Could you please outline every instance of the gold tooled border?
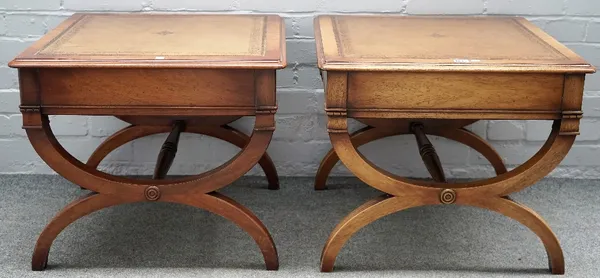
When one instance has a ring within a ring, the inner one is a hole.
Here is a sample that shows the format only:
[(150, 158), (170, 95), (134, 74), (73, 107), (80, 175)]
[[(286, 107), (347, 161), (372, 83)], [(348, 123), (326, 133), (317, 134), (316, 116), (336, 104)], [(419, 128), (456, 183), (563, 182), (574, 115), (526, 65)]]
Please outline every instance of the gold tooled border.
[[(404, 59), (451, 59), (451, 57), (430, 55), (431, 56), (422, 56), (416, 57), (408, 55), (387, 56), (383, 55), (358, 55), (353, 53), (352, 44), (350, 38), (345, 34), (348, 34), (348, 28), (344, 18), (336, 16), (333, 21), (333, 25), (335, 37), (338, 47), (338, 56), (343, 57), (365, 59), (375, 59), (380, 58), (387, 59), (385, 58), (393, 59), (397, 58)], [(510, 18), (509, 22), (518, 26), (517, 30), (523, 33), (527, 39), (539, 45), (553, 53), (558, 55), (558, 57), (550, 57), (533, 59), (529, 57), (517, 57), (501, 56), (481, 58), (481, 60), (488, 60), (492, 61), (495, 60), (516, 59), (539, 60), (541, 61), (551, 59), (568, 59), (568, 57), (537, 36), (530, 30), (524, 26), (515, 18)], [(450, 19), (460, 20), (463, 18), (447, 18)]]
[[(36, 54), (51, 56), (59, 56), (63, 55), (76, 56), (96, 56), (119, 55), (155, 55), (158, 53), (141, 51), (129, 52), (78, 52), (58, 51), (61, 45), (65, 43), (70, 39), (94, 17), (108, 15), (90, 15), (86, 14), (79, 19), (39, 50)], [(253, 21), (254, 25), (250, 33), (250, 41), (248, 53), (229, 53), (225, 52), (205, 54), (184, 54), (177, 52), (164, 52), (160, 55), (168, 55), (188, 57), (209, 56), (265, 56), (266, 50), (266, 46), (267, 16), (256, 17)], [(170, 15), (173, 16), (180, 16), (178, 15)]]

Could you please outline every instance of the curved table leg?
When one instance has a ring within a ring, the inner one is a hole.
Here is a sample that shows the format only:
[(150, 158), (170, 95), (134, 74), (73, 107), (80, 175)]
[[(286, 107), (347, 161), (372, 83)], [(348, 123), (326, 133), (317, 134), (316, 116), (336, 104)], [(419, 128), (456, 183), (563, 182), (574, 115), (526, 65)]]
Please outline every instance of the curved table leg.
[(185, 195), (171, 195), (162, 199), (161, 201), (184, 204), (206, 210), (223, 217), (233, 222), (249, 234), (254, 240), (259, 247), (263, 255), (267, 270), (277, 270), (279, 266), (277, 251), (273, 239), (265, 226), (251, 211), (235, 201), (217, 192), (205, 194)]
[(460, 204), (473, 206), (489, 210), (494, 211), (519, 222), (523, 225), (527, 227), (539, 237), (544, 245), (548, 256), (549, 268), (553, 274), (564, 274), (565, 270), (563, 253), (559, 241), (547, 223), (543, 219), (541, 216), (531, 209), (513, 201), (507, 197), (497, 197), (496, 198), (480, 199), (462, 203)]
[[(357, 209), (345, 218), (334, 230), (324, 248), (321, 263), (322, 271), (332, 271), (336, 256), (346, 241), (359, 229), (382, 217), (407, 208), (424, 205), (454, 204), (475, 206), (495, 211), (518, 221), (537, 234), (546, 247), (552, 273), (559, 274), (564, 273), (564, 258), (558, 241), (546, 222), (532, 210), (511, 200), (507, 195), (521, 190), (535, 183), (553, 170), (567, 154), (577, 135), (579, 118), (568, 116), (560, 120), (555, 120), (547, 141), (537, 153), (526, 162), (513, 170), (495, 177), (479, 181), (453, 184), (420, 181), (403, 178), (388, 172), (374, 165), (358, 152), (347, 130), (347, 119), (342, 115), (329, 115), (329, 134), (334, 148), (341, 161), (362, 181), (375, 188), (389, 194), (378, 199), (371, 201)], [(477, 138), (462, 130), (462, 134), (454, 138)], [(485, 147), (486, 146), (475, 140), (474, 144)]]
[[(39, 237), (32, 260), (32, 269), (43, 270), (47, 263), (48, 252), (53, 241), (60, 232), (72, 222), (90, 213), (113, 205), (143, 201), (157, 201), (178, 202), (204, 208), (235, 222), (247, 231), (260, 244), (268, 269), (277, 269), (277, 255), (272, 239), (263, 224), (247, 209), (227, 198), (213, 192), (230, 184), (252, 168), (266, 152), (274, 130), (274, 113), (263, 113), (255, 115), (255, 124), (252, 136), (241, 152), (222, 165), (210, 171), (181, 179), (161, 180), (132, 179), (110, 175), (80, 162), (69, 154), (56, 139), (50, 127), (48, 116), (34, 110), (23, 113), (27, 135), (35, 150), (49, 166), (62, 176), (74, 183), (94, 191), (92, 195), (71, 203), (52, 220)], [(214, 126), (206, 126), (207, 134), (234, 134), (230, 130)]]
[[(329, 272), (333, 271), (335, 261), (339, 252), (348, 240), (359, 230), (369, 224), (381, 218), (393, 213), (410, 208), (426, 205), (433, 205), (434, 203), (412, 198), (404, 198), (391, 196), (387, 194), (367, 202), (352, 212), (341, 221), (332, 232), (323, 250), (321, 258), (321, 272)], [(537, 235), (543, 243), (547, 252), (550, 270), (554, 274), (564, 274), (564, 260), (563, 253), (556, 235), (552, 231), (548, 224), (534, 211), (507, 198), (495, 197), (496, 198), (483, 199), (470, 202), (461, 203), (461, 205), (468, 205), (490, 210), (497, 212), (515, 220), (527, 227)]]
[[(329, 175), (332, 170), (339, 160), (339, 159), (333, 147), (325, 156), (322, 160), (317, 172), (314, 185), (315, 190), (322, 190), (326, 189), (326, 182)], [(367, 126), (362, 128), (351, 134), (352, 141), (355, 146), (358, 147), (367, 143), (389, 135), (383, 135), (383, 133), (370, 126)]]
[[(476, 134), (463, 128), (451, 129), (429, 130), (425, 133), (427, 134), (441, 137), (461, 143), (470, 147), (478, 152), (488, 160), (494, 168), (497, 175), (503, 174), (507, 172), (506, 166), (504, 164), (501, 157), (490, 144)], [(352, 144), (357, 148), (370, 142), (390, 136), (409, 134), (408, 130), (393, 130), (380, 128), (366, 127), (351, 134)], [(315, 190), (322, 190), (326, 189), (326, 182), (328, 177), (332, 170), (339, 160), (339, 158), (333, 147), (325, 156), (322, 160), (316, 175), (314, 186)]]
[[(219, 193), (214, 192), (207, 194), (185, 195), (169, 195), (164, 197), (159, 201), (184, 204), (203, 209), (219, 215), (235, 223), (249, 234), (250, 234), (258, 245), (263, 255), (267, 270), (278, 270), (278, 257), (275, 245), (267, 229), (257, 217), (249, 210), (233, 200)], [(52, 221), (48, 224), (40, 235), (37, 242), (33, 253), (32, 264), (32, 269), (38, 271), (46, 269), (49, 251), (52, 244), (55, 239), (66, 227), (80, 218), (99, 210), (109, 207), (122, 204), (143, 201), (145, 199), (122, 199), (117, 196), (92, 193), (71, 203), (55, 216)]]
[[(170, 131), (170, 126), (143, 126), (131, 125), (120, 130), (115, 133), (102, 142), (90, 156), (86, 164), (92, 167), (97, 168), (101, 161), (110, 153), (121, 146), (127, 143), (140, 138), (151, 135), (168, 132)], [(230, 126), (222, 126), (218, 132), (215, 132), (214, 129), (208, 129), (201, 126), (189, 126), (185, 128), (185, 132), (210, 136), (230, 143), (240, 148), (244, 148), (250, 140), (248, 136), (242, 132)], [(272, 190), (279, 190), (279, 181), (277, 172), (274, 164), (269, 155), (265, 153), (258, 162), (263, 170), (268, 181), (268, 188)]]
[(32, 262), (32, 270), (36, 271), (40, 271), (46, 268), (50, 248), (53, 242), (56, 238), (66, 227), (80, 218), (85, 216), (93, 212), (109, 207), (122, 204), (135, 202), (143, 200), (129, 199), (122, 199), (117, 196), (92, 193), (72, 202), (56, 215), (44, 229), (39, 236), (33, 253)]
[[(280, 187), (280, 185), (276, 168), (272, 160), (269, 155), (265, 152), (258, 162), (266, 176), (268, 183), (268, 189), (273, 190), (278, 190)], [(245, 144), (246, 146), (250, 140), (250, 137), (244, 133), (228, 125), (223, 125), (223, 129), (231, 131), (232, 136), (226, 138), (223, 136), (218, 137), (218, 134), (205, 134), (228, 142), (240, 148), (244, 148)], [(196, 131), (195, 129), (189, 129), (192, 131)]]
[(359, 230), (369, 224), (381, 218), (396, 212), (407, 209), (424, 205), (433, 204), (424, 200), (413, 198), (396, 197), (386, 194), (371, 200), (365, 203), (353, 211), (340, 222), (333, 230), (322, 252), (321, 261), (321, 272), (329, 272), (333, 271), (335, 261), (339, 252), (348, 240)]

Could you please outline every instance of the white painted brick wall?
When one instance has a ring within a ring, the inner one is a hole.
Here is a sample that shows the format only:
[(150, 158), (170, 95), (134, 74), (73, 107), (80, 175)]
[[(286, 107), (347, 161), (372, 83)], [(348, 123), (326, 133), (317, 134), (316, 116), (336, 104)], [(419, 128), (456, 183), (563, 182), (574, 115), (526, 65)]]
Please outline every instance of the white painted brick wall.
[(600, 15), (600, 2), (596, 0), (565, 0), (565, 10), (567, 14), (572, 15), (597, 16)]
[(336, 12), (354, 12), (358, 11), (367, 12), (398, 12), (402, 11), (403, 7), (402, 1), (394, 0), (371, 0), (367, 2), (363, 1), (334, 0), (324, 0), (319, 8), (319, 11)]
[(316, 0), (292, 1), (286, 1), (284, 2), (268, 0), (238, 0), (237, 9), (246, 11), (269, 12), (312, 12), (317, 11), (320, 5), (324, 1)]
[[(589, 62), (598, 67), (600, 64), (600, 44), (588, 43), (565, 43), (569, 48), (576, 52)], [(586, 77), (585, 89), (589, 95), (600, 91), (600, 74), (596, 74), (587, 76)]]
[(562, 15), (564, 7), (564, 0), (487, 0), (486, 3), (487, 12), (490, 14), (507, 14), (530, 15)]
[(445, 1), (429, 0), (409, 0), (406, 7), (406, 12), (409, 14), (481, 14), (484, 10), (484, 2), (480, 0), (449, 0)]
[(65, 10), (84, 11), (109, 11), (113, 10), (122, 11), (140, 11), (149, 4), (147, 1), (102, 1), (104, 0), (96, 1), (70, 0), (62, 0), (62, 6)]
[(529, 141), (546, 141), (551, 130), (552, 125), (552, 121), (526, 121), (526, 139)]
[(497, 141), (510, 140), (520, 140), (524, 139), (525, 130), (523, 121), (511, 121), (490, 121), (488, 124), (488, 128), (487, 135), (488, 139)]
[(560, 19), (558, 20), (552, 20), (547, 22), (544, 27), (545, 31), (551, 35), (558, 40), (565, 42), (578, 42), (582, 41), (585, 37), (586, 31), (586, 26), (590, 22), (586, 20)]
[(5, 10), (9, 11), (14, 10), (44, 10), (53, 11), (61, 9), (61, 0), (3, 0), (0, 4), (0, 10)]
[[(278, 13), (285, 18), (289, 67), (277, 73), (279, 111), (277, 115), (277, 129), (269, 151), (281, 175), (313, 176), (321, 159), (330, 147), (326, 126), (326, 117), (323, 112), (324, 102), (323, 88), (316, 65), (313, 25), (313, 16), (325, 13), (375, 13), (380, 12), (406, 14), (491, 14), (523, 15), (596, 65), (600, 67), (600, 0), (373, 0), (369, 1), (347, 0), (307, 0), (301, 1), (245, 0), (202, 1), (190, 0), (4, 0), (0, 2), (0, 173), (52, 173), (33, 150), (20, 127), (21, 117), (18, 111), (19, 97), (16, 71), (7, 67), (7, 62), (34, 41), (76, 11), (177, 12), (221, 12), (240, 13), (271, 12)], [(600, 179), (600, 74), (587, 77), (583, 110), (586, 116), (581, 125), (581, 134), (569, 155), (557, 170), (553, 172), (553, 176)], [(468, 128), (491, 142), (511, 167), (523, 163), (538, 150), (548, 135), (551, 123), (540, 121), (482, 121)], [(52, 118), (52, 125), (61, 143), (77, 158), (84, 160), (100, 142), (126, 124), (112, 117), (75, 117), (61, 116)], [(412, 176), (428, 176), (419, 159), (414, 138), (406, 136), (387, 138), (378, 143), (363, 146), (359, 149), (377, 165), (395, 173)], [(234, 156), (238, 149), (226, 143), (202, 136), (186, 135), (182, 137), (180, 153), (175, 162), (172, 173), (177, 174), (193, 173), (213, 168)], [(102, 168), (116, 174), (151, 174), (154, 162), (165, 135), (158, 135), (136, 141), (118, 149), (103, 162)], [(492, 175), (493, 170), (481, 156), (467, 147), (435, 137), (433, 142), (438, 149), (447, 174), (452, 177), (480, 177)], [(248, 133), (253, 123), (253, 118), (243, 118), (232, 125)], [(333, 172), (339, 175), (349, 175), (347, 169), (339, 164)], [(256, 166), (249, 174), (263, 174)], [(353, 123), (352, 128), (359, 128), (361, 124)]]
[[(235, 9), (238, 5), (238, 1), (227, 0), (213, 1), (182, 0), (152, 0), (152, 7), (154, 10), (177, 11), (189, 10), (216, 11), (231, 10)], [(79, 2), (81, 0), (75, 0)]]

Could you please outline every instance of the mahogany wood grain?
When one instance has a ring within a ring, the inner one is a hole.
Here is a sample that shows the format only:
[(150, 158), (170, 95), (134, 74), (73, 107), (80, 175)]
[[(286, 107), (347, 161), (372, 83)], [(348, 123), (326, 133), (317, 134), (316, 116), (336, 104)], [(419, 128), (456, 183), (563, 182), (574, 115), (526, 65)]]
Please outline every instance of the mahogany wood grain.
[[(86, 165), (96, 169), (103, 159), (114, 150), (134, 140), (156, 134), (169, 132), (172, 127), (165, 125), (133, 125), (124, 128), (116, 132), (101, 143), (94, 151), (87, 160)], [(185, 128), (185, 132), (210, 136), (227, 142), (242, 149), (251, 141), (250, 137), (242, 132), (230, 126), (214, 127), (202, 125), (188, 124)], [(268, 182), (268, 189), (273, 190), (279, 189), (279, 181), (277, 172), (274, 164), (268, 153), (264, 153), (258, 163), (264, 172)], [(143, 120), (138, 123), (147, 123)]]
[[(278, 269), (278, 257), (273, 241), (265, 226), (247, 209), (230, 199), (214, 192), (234, 182), (260, 162), (269, 180), (269, 187), (275, 190), (279, 186), (275, 167), (266, 152), (274, 131), (276, 109), (275, 70), (285, 67), (285, 35), (281, 17), (274, 15), (221, 15), (211, 14), (179, 15), (157, 14), (116, 14), (94, 13), (74, 15), (34, 43), (8, 64), (19, 69), (23, 126), (34, 149), (51, 168), (70, 181), (97, 194), (71, 203), (51, 221), (41, 234), (33, 254), (32, 264), (33, 270), (43, 270), (47, 264), (48, 252), (53, 241), (66, 226), (91, 212), (122, 203), (153, 201), (181, 203), (205, 209), (234, 222), (253, 237), (261, 249), (267, 270)], [(120, 131), (98, 147), (85, 165), (67, 152), (55, 137), (49, 123), (49, 115), (106, 115), (115, 116), (137, 126)], [(243, 149), (223, 165), (204, 173), (173, 179), (162, 179), (173, 160), (178, 135), (185, 129), (227, 141)], [(158, 160), (155, 179), (135, 179), (107, 174), (96, 169), (102, 159), (115, 148), (137, 138), (156, 133), (168, 132), (173, 122), (178, 122)], [(243, 116), (254, 116), (255, 122), (251, 137), (225, 125)]]
[(538, 236), (542, 242), (546, 250), (550, 271), (554, 274), (564, 274), (565, 270), (564, 255), (558, 239), (546, 221), (537, 213), (530, 208), (513, 201), (507, 196), (500, 198), (478, 199), (473, 199), (472, 202), (466, 202), (463, 204), (490, 210), (501, 214), (517, 221), (528, 228)]
[[(403, 178), (383, 170), (365, 159), (356, 149), (352, 142), (348, 133), (330, 133), (330, 139), (335, 139), (334, 149), (342, 162), (359, 178), (369, 185), (389, 194), (400, 196), (410, 196), (414, 194), (418, 194), (422, 191), (427, 192), (434, 188), (441, 189), (451, 187), (456, 190), (460, 189), (461, 195), (467, 198), (476, 198), (482, 195), (498, 195), (505, 196), (519, 191), (538, 181), (551, 172), (567, 154), (574, 141), (575, 135), (560, 135), (560, 130), (569, 126), (568, 120), (554, 121), (553, 129), (548, 139), (536, 154), (525, 163), (506, 173), (499, 176), (479, 181), (474, 181), (454, 183), (440, 183)], [(346, 119), (329, 118), (339, 126), (342, 126)]]
[(523, 74), (489, 73), (400, 73), (357, 72), (349, 74), (348, 85), (348, 107), (354, 111), (358, 111), (362, 109), (430, 109), (467, 110), (475, 109), (480, 110), (501, 110), (542, 111), (553, 113), (560, 111), (564, 82), (564, 76), (559, 74)]
[[(556, 121), (549, 139), (539, 152), (524, 164), (511, 171), (493, 178), (479, 181), (455, 184), (427, 182), (408, 179), (394, 175), (374, 165), (363, 157), (354, 147), (347, 133), (329, 133), (336, 153), (348, 168), (365, 183), (401, 200), (403, 204), (409, 203), (413, 206), (447, 203), (468, 204), (482, 202), (491, 198), (503, 197), (507, 195), (523, 189), (538, 181), (554, 169), (565, 156), (573, 143), (575, 136), (570, 136), (559, 135), (559, 130), (565, 126), (561, 121)], [(354, 232), (347, 232), (339, 233), (334, 230), (326, 245), (322, 256), (321, 271), (331, 271), (336, 256), (344, 242)], [(372, 222), (389, 213), (383, 208), (374, 208), (374, 210), (359, 221), (353, 219), (352, 213), (337, 226), (354, 227), (349, 229), (357, 229)], [(561, 264), (557, 249), (553, 247), (554, 253), (548, 256), (556, 262), (551, 269), (553, 273), (561, 273)], [(547, 232), (537, 234), (541, 237), (551, 235)], [(541, 238), (545, 242), (551, 242), (553, 239)], [(335, 119), (338, 126), (342, 122)], [(352, 222), (359, 222), (362, 224), (356, 224)], [(544, 221), (538, 218), (538, 222)]]
[[(333, 271), (335, 261), (340, 250), (353, 234), (365, 226), (378, 219), (399, 211), (421, 206), (438, 204), (435, 200), (427, 199), (394, 197), (387, 194), (367, 202), (352, 212), (336, 226), (331, 234), (329, 239), (324, 247), (321, 259), (321, 271), (325, 272), (329, 272)], [(556, 236), (548, 225), (539, 215), (529, 208), (514, 202), (506, 198), (494, 197), (487, 199), (474, 199), (473, 202), (465, 202), (459, 204), (478, 207), (494, 211), (504, 215), (517, 221), (527, 227), (539, 237), (544, 245), (548, 258), (550, 269), (553, 274), (564, 274), (564, 260), (563, 253), (558, 240)]]
[[(24, 122), (36, 123), (34, 125), (27, 127), (26, 131), (29, 139), (41, 158), (55, 171), (72, 182), (109, 198), (122, 198), (126, 201), (136, 201), (141, 199), (148, 201), (159, 201), (172, 195), (186, 194), (195, 196), (209, 193), (230, 184), (252, 168), (264, 154), (272, 135), (273, 129), (264, 128), (270, 124), (274, 125), (273, 114), (258, 114), (254, 133), (249, 142), (239, 154), (223, 165), (205, 173), (175, 180), (150, 180), (125, 178), (111, 175), (101, 172), (80, 162), (63, 149), (52, 133), (47, 116), (34, 112), (24, 112)], [(54, 236), (41, 234), (38, 241), (51, 243)], [(34, 263), (44, 256), (36, 253), (45, 252), (43, 247), (34, 251)], [(272, 259), (267, 264), (268, 269), (273, 269)]]
[[(396, 119), (374, 118), (357, 118), (356, 120), (368, 126), (381, 129), (382, 130), (396, 130), (400, 134), (407, 134), (411, 133), (410, 127), (414, 120), (408, 119)], [(468, 126), (477, 122), (477, 120), (473, 120), (467, 119), (468, 120), (444, 119), (443, 120), (437, 119), (419, 119), (419, 122), (423, 124), (423, 128), (427, 134), (441, 130), (451, 129), (457, 129)]]
[[(322, 190), (326, 189), (326, 183), (329, 175), (339, 160), (339, 158), (332, 148), (322, 159), (316, 174), (315, 176), (314, 187), (315, 190)], [(385, 133), (385, 128), (377, 131), (383, 131), (382, 134), (376, 132), (372, 132), (373, 128), (369, 126), (365, 126), (351, 134), (352, 144), (357, 148), (365, 144), (384, 137), (389, 135)]]
[[(270, 114), (257, 115), (253, 134), (243, 150), (224, 164), (208, 172), (183, 178), (168, 180), (138, 179), (130, 179), (104, 173), (82, 163), (67, 152), (58, 141), (51, 130), (47, 116), (34, 113), (24, 113), (25, 121), (36, 123), (25, 130), (35, 150), (46, 163), (59, 174), (72, 182), (92, 191), (105, 194), (135, 195), (143, 193), (145, 187), (158, 186), (163, 194), (181, 194), (187, 191), (208, 193), (229, 185), (251, 169), (265, 153), (271, 139), (274, 128), (274, 116)], [(266, 128), (269, 124), (273, 128)]]
[(127, 123), (131, 125), (140, 126), (171, 126), (175, 121), (180, 120), (185, 121), (186, 126), (220, 126), (229, 124), (241, 118), (242, 117), (237, 116), (225, 117), (221, 116), (217, 117), (213, 116), (199, 117), (190, 117), (178, 116), (177, 118), (169, 117), (155, 117), (149, 116), (145, 117), (133, 116), (117, 116), (118, 119)]
[[(551, 172), (567, 154), (579, 132), (584, 81), (584, 75), (595, 71), (594, 67), (525, 19), (516, 17), (424, 17), (380, 15), (375, 16), (334, 15), (315, 18), (315, 32), (318, 62), (325, 88), (325, 109), (328, 116), (328, 131), (333, 148), (322, 161), (315, 183), (315, 189), (324, 189), (327, 176), (339, 158), (352, 173), (364, 182), (387, 194), (362, 205), (343, 219), (333, 231), (324, 247), (321, 259), (321, 271), (332, 271), (338, 253), (349, 238), (361, 228), (386, 215), (409, 208), (426, 205), (457, 204), (480, 207), (501, 213), (520, 222), (538, 235), (546, 247), (552, 273), (564, 274), (564, 258), (558, 241), (544, 220), (532, 210), (510, 200), (509, 195), (530, 186)], [(409, 123), (421, 123), (423, 128), (415, 133), (421, 147), (429, 145), (425, 134), (440, 136), (468, 145), (490, 160), (498, 176), (478, 181), (443, 183), (442, 166), (432, 151), (421, 152), (434, 181), (413, 180), (390, 173), (368, 161), (357, 149), (361, 145), (385, 137), (410, 133)], [(554, 124), (547, 141), (537, 153), (522, 165), (508, 172), (501, 158), (486, 141), (462, 127), (481, 119), (553, 120)], [(370, 126), (350, 135), (348, 130), (348, 118), (356, 119)]]
[(329, 272), (333, 271), (335, 261), (339, 252), (352, 235), (365, 226), (383, 217), (396, 212), (407, 209), (420, 206), (437, 204), (437, 202), (425, 199), (396, 197), (385, 194), (377, 198), (368, 201), (353, 211), (348, 215), (335, 227), (325, 245), (321, 257), (321, 272)]
[(113, 195), (99, 194), (92, 192), (72, 202), (60, 211), (50, 222), (44, 229), (37, 240), (33, 254), (32, 261), (32, 270), (37, 271), (43, 270), (47, 267), (49, 251), (53, 242), (60, 233), (69, 225), (78, 219), (96, 211), (113, 206), (140, 201), (144, 200), (140, 195), (138, 199), (130, 198), (123, 198)]
[[(233, 200), (217, 192), (207, 194), (181, 195), (171, 195), (165, 196), (159, 201), (184, 204), (206, 210), (221, 216), (235, 223), (252, 237), (260, 248), (267, 268), (269, 270), (277, 270), (279, 265), (277, 251), (273, 241), (267, 229), (257, 217), (249, 210)], [(145, 201), (142, 195), (136, 199), (132, 198), (120, 198), (119, 196), (111, 195), (99, 194), (92, 192), (71, 203), (55, 216), (45, 228), (40, 235), (34, 249), (32, 261), (32, 270), (39, 271), (43, 270), (47, 267), (49, 251), (53, 242), (60, 233), (68, 226), (80, 218), (94, 212), (109, 207), (129, 203)]]
[(170, 195), (162, 199), (163, 202), (171, 202), (184, 204), (206, 210), (218, 215), (234, 223), (249, 234), (254, 240), (258, 246), (263, 256), (267, 270), (278, 270), (279, 266), (278, 255), (274, 242), (268, 230), (260, 220), (248, 209), (227, 196), (217, 192), (205, 194), (192, 194)]
[(96, 69), (63, 68), (59, 69), (43, 69), (39, 71), (40, 85), (43, 89), (41, 93), (41, 105), (46, 106), (84, 106), (92, 108), (96, 105), (100, 108), (110, 106), (115, 107), (131, 105), (157, 107), (192, 107), (196, 106), (209, 107), (237, 107), (249, 109), (254, 109), (255, 94), (254, 89), (254, 72), (250, 70), (186, 69)]
[[(427, 134), (442, 137), (468, 146), (480, 154), (487, 159), (495, 170), (496, 175), (505, 174), (507, 170), (501, 157), (490, 144), (476, 134), (468, 130), (461, 127), (470, 122), (440, 120), (443, 124), (436, 126), (434, 121), (428, 121), (425, 130)], [(377, 120), (372, 119), (367, 122), (377, 127), (367, 126), (351, 134), (352, 145), (357, 148), (368, 143), (384, 138), (392, 136), (411, 134), (409, 127), (410, 121), (396, 121), (396, 126), (389, 126), (389, 120), (379, 124)], [(331, 149), (323, 158), (317, 172), (314, 185), (315, 190), (322, 190), (326, 189), (326, 183), (330, 173), (339, 160), (335, 150)]]

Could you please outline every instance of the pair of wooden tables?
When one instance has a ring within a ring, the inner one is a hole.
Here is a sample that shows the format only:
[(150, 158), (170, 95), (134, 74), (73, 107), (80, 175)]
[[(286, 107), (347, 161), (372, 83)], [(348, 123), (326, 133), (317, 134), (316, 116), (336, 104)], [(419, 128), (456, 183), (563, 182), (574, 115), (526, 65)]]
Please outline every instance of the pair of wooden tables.
[[(324, 158), (317, 174), (315, 187), (322, 190), (333, 166), (340, 160), (361, 180), (386, 194), (364, 204), (351, 213), (335, 228), (325, 246), (321, 260), (321, 271), (332, 271), (336, 256), (346, 241), (359, 229), (382, 217), (401, 210), (424, 205), (457, 204), (486, 208), (517, 220), (537, 234), (546, 247), (552, 273), (564, 273), (564, 259), (558, 240), (545, 221), (532, 210), (511, 200), (508, 195), (531, 185), (553, 170), (567, 153), (578, 134), (585, 74), (594, 72), (594, 68), (568, 49), (522, 18), (497, 17), (320, 16), (314, 20), (319, 65), (325, 86), (328, 128), (333, 148)], [(23, 126), (36, 151), (58, 174), (93, 192), (67, 205), (43, 230), (35, 247), (32, 263), (33, 270), (44, 270), (52, 242), (64, 228), (79, 218), (107, 207), (131, 202), (154, 201), (181, 203), (208, 210), (233, 221), (252, 236), (262, 251), (267, 269), (278, 269), (277, 251), (268, 230), (255, 215), (246, 208), (216, 191), (238, 179), (258, 162), (264, 170), (271, 190), (279, 187), (276, 169), (266, 151), (275, 128), (276, 96), (275, 71), (286, 66), (284, 29), (280, 17), (271, 15), (185, 15), (75, 14), (12, 61), (9, 66), (19, 68)], [(554, 124), (550, 136), (539, 152), (523, 165), (508, 172), (501, 158), (486, 141), (463, 127), (487, 119), (553, 120)], [(56, 140), (49, 125), (48, 115), (112, 115), (132, 124), (104, 140), (85, 164), (72, 157)], [(164, 179), (176, 154), (180, 132), (204, 134), (229, 142), (243, 150), (222, 166), (205, 173), (177, 179)], [(414, 134), (423, 160), (434, 182), (417, 181), (397, 176), (373, 165), (356, 150), (359, 146), (378, 139), (403, 134)], [(153, 179), (132, 179), (110, 175), (96, 169), (104, 157), (119, 146), (147, 135), (170, 132), (159, 154)], [(499, 176), (489, 179), (465, 183), (448, 183), (436, 152), (426, 135), (441, 136), (467, 145), (489, 160)], [(229, 126), (232, 121), (245, 116), (255, 116), (254, 132), (249, 136)], [(350, 134), (347, 121), (350, 117), (363, 122), (367, 126)]]

